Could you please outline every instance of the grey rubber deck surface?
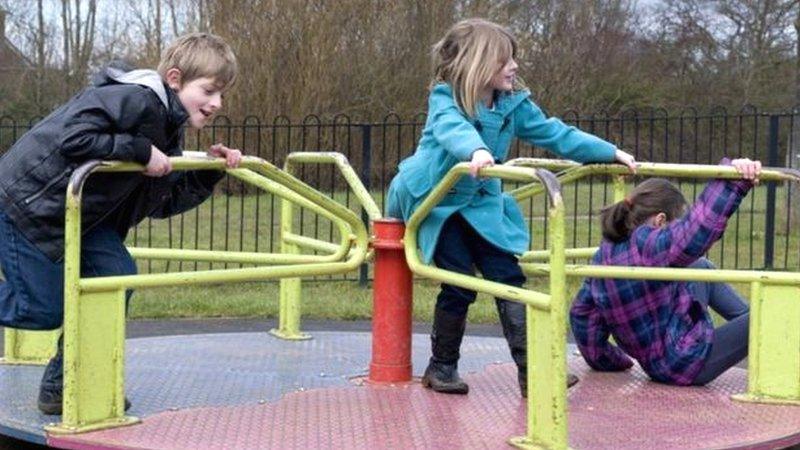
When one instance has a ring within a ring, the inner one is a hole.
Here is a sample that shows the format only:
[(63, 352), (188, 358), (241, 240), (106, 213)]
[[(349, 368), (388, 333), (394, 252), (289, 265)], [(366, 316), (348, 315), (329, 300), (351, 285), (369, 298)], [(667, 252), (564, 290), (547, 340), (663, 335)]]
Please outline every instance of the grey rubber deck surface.
[[(126, 357), (126, 392), (133, 404), (128, 414), (141, 417), (165, 411), (205, 406), (242, 405), (273, 401), (285, 393), (314, 388), (348, 385), (352, 378), (367, 375), (371, 351), (371, 333), (357, 331), (312, 331), (314, 339), (302, 341), (284, 341), (263, 332), (202, 334), (137, 338), (127, 340)], [(34, 404), (43, 367), (0, 366), (0, 433), (31, 442), (45, 443), (45, 435), (41, 427), (55, 419), (39, 413)], [(505, 340), (501, 338), (467, 335), (462, 346), (461, 373), (482, 370), (488, 364), (511, 361)], [(420, 376), (426, 365), (430, 350), (429, 336), (422, 334), (413, 334), (412, 357), (415, 376)]]

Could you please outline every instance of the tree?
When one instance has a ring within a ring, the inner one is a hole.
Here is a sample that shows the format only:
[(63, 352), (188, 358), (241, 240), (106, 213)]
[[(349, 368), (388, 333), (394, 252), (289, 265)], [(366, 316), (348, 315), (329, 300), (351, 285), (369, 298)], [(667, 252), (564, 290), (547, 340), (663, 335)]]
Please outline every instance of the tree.
[[(101, 3), (94, 0), (0, 0), (0, 4), (13, 12), (12, 36), (36, 65), (36, 83), (27, 101), (43, 112), (85, 85), (89, 74), (113, 58), (125, 58), (140, 67), (155, 67), (164, 48), (178, 35), (193, 31), (209, 31), (223, 36), (234, 48), (242, 69), (237, 87), (228, 94), (226, 111), (235, 117), (253, 114), (263, 117), (347, 114), (364, 118), (381, 117), (391, 110), (408, 117), (424, 109), (427, 87), (431, 78), (430, 49), (452, 23), (465, 17), (481, 16), (508, 26), (519, 41), (521, 73), (538, 103), (556, 114), (568, 109), (617, 111), (654, 105), (669, 107), (724, 105), (737, 108), (748, 101), (766, 110), (792, 105), (800, 84), (795, 26), (800, 0), (663, 0), (645, 14), (635, 0), (399, 0), (387, 3), (368, 0), (147, 0)], [(63, 81), (56, 83), (47, 79), (57, 72)]]
[[(74, 91), (85, 85), (94, 48), (97, 5), (96, 0), (90, 0), (86, 3), (82, 0), (61, 0), (62, 7), (61, 12), (64, 52), (64, 72), (66, 84), (70, 91)], [(81, 12), (86, 5), (86, 13)]]

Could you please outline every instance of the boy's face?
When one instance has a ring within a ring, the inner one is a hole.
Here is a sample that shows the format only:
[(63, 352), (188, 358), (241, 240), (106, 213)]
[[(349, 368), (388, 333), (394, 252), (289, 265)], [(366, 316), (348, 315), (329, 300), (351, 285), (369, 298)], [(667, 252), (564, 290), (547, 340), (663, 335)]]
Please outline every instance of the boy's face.
[(196, 129), (201, 129), (212, 119), (214, 115), (222, 106), (222, 89), (216, 84), (212, 78), (205, 77), (195, 79), (176, 88), (169, 84), (175, 90), (178, 97), (189, 115), (188, 122), (190, 126)]

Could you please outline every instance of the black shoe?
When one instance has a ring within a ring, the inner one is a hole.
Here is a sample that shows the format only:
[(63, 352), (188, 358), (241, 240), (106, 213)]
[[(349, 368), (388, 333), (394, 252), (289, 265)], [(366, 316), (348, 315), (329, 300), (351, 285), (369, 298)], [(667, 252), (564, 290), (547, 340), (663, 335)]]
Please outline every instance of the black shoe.
[[(59, 338), (57, 345), (56, 353), (46, 366), (43, 374), (37, 404), (38, 408), (43, 414), (50, 415), (62, 415), (63, 391), (63, 333)], [(125, 412), (132, 406), (126, 396), (124, 406)]]
[(49, 361), (45, 368), (40, 385), (40, 389), (38, 399), (38, 407), (41, 412), (48, 415), (60, 415), (62, 412), (63, 388), (63, 334), (59, 336), (55, 355)]
[(431, 361), (426, 369), (422, 379), (422, 385), (439, 393), (456, 394), (464, 395), (469, 393), (469, 387), (459, 376), (456, 364), (445, 364)]
[(569, 388), (573, 386), (579, 382), (579, 377), (576, 375), (568, 372), (567, 377), (567, 388)]
[[(521, 395), (523, 398), (527, 398), (527, 377), (522, 375), (521, 373), (518, 373), (518, 378), (520, 389)], [(567, 373), (567, 379), (566, 383), (568, 389), (573, 386), (579, 382), (579, 377), (571, 373)]]
[(63, 391), (61, 388), (49, 387), (42, 385), (40, 388), (37, 405), (39, 410), (46, 415), (62, 415)]
[[(39, 410), (46, 415), (62, 415), (63, 391), (62, 387), (41, 385), (37, 405)], [(127, 411), (132, 405), (126, 396), (124, 403), (124, 410)]]

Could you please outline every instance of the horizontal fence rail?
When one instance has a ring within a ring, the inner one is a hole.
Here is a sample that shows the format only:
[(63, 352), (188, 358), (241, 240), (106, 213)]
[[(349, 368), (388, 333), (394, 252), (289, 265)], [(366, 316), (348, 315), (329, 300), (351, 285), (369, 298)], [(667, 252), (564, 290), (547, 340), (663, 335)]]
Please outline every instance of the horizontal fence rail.
[[(572, 110), (560, 115), (564, 121), (617, 144), (644, 162), (715, 164), (724, 156), (760, 159), (765, 165), (797, 168), (800, 143), (800, 114), (795, 111), (766, 113), (749, 106), (733, 112), (719, 107), (703, 113), (691, 108), (676, 112), (654, 109), (624, 111), (613, 116), (603, 113), (584, 116)], [(405, 119), (391, 113), (379, 121), (361, 122), (342, 114), (329, 119), (310, 115), (297, 122), (282, 116), (266, 122), (252, 115), (237, 123), (222, 115), (202, 131), (187, 130), (183, 148), (201, 151), (216, 141), (242, 150), (245, 154), (263, 158), (281, 168), (290, 152), (329, 151), (343, 153), (381, 210), (385, 209), (385, 193), (400, 161), (413, 153), (425, 123), (424, 114)], [(261, 192), (230, 176), (219, 183), (216, 194), (199, 208), (165, 220), (145, 220), (129, 234), (128, 245), (139, 248), (149, 247), (248, 252), (275, 252), (279, 249), (280, 203), (270, 194)], [(755, 189), (734, 216), (723, 239), (708, 254), (723, 269), (797, 270), (800, 266), (800, 199), (796, 187), (768, 181)], [(599, 213), (603, 206), (612, 202), (613, 192), (607, 177), (593, 177), (565, 187), (563, 194), (566, 210), (566, 247), (579, 248), (596, 246), (600, 238)], [(369, 215), (349, 188), (347, 182), (331, 165), (302, 165), (296, 176), (358, 213), (366, 220)], [(543, 198), (535, 197), (522, 203), (532, 237), (530, 250), (544, 250), (547, 245), (548, 218)], [(247, 266), (241, 262), (193, 262), (148, 260), (139, 263), (141, 272), (154, 273)], [(297, 233), (328, 241), (336, 232), (328, 222), (302, 208), (296, 208), (293, 219)], [(22, 120), (3, 115), (0, 119), (0, 155), (41, 118)], [(509, 157), (554, 158), (553, 154), (522, 142), (514, 142)], [(676, 180), (690, 201), (701, 192), (703, 182)], [(359, 274), (328, 276), (319, 279), (366, 279), (372, 275), (365, 269)], [(573, 254), (572, 261), (586, 261), (582, 254)], [(509, 192), (519, 186), (512, 182), (505, 185)]]

